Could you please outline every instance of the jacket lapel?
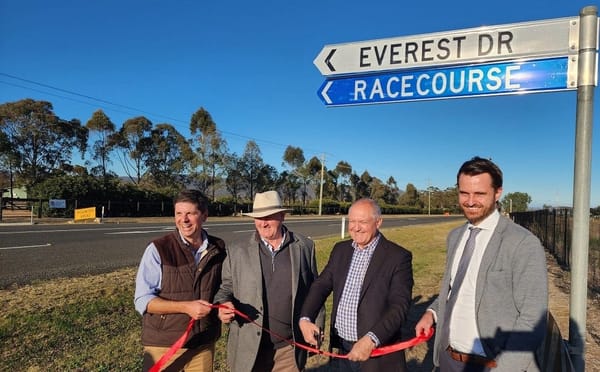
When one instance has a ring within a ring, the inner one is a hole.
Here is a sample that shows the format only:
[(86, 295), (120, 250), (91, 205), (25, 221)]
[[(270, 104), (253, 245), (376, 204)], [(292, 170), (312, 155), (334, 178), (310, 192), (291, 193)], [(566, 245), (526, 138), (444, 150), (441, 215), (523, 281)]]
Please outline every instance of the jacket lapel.
[(476, 305), (478, 306), (482, 297), (484, 286), (483, 284), (487, 282), (487, 275), (491, 267), (496, 260), (501, 246), (503, 232), (507, 226), (507, 221), (501, 217), (490, 239), (486, 248), (479, 268), (476, 285)]
[(257, 298), (262, 302), (262, 273), (260, 259), (260, 252), (256, 251), (260, 249), (259, 242), (258, 233), (254, 233), (251, 238), (245, 249), (246, 255), (245, 263), (249, 266), (248, 272), (254, 273), (253, 279), (253, 283), (245, 283), (246, 288), (254, 288)]
[(297, 288), (298, 290), (299, 273), (298, 271), (300, 267), (301, 259), (301, 251), (300, 247), (295, 244), (296, 243), (294, 235), (288, 230), (287, 234), (289, 240), (289, 245), (287, 249), (289, 250), (291, 267), (292, 291), (292, 303), (294, 303), (294, 299), (296, 298)]
[(359, 301), (361, 301), (368, 288), (372, 282), (378, 275), (381, 268), (385, 263), (385, 258), (386, 256), (385, 251), (387, 248), (387, 240), (381, 235), (373, 253), (362, 284), (360, 297)]

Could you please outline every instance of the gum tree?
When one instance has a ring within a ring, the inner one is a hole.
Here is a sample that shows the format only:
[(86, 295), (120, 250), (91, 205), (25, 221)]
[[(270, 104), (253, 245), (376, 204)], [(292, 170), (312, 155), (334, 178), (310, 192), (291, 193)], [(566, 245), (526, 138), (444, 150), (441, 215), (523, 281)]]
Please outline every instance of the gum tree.
[(11, 155), (1, 159), (11, 159), (11, 165), (22, 184), (29, 188), (45, 179), (55, 172), (60, 172), (64, 166), (70, 164), (73, 149), (77, 149), (81, 153), (82, 159), (87, 147), (88, 131), (78, 119), (66, 120), (60, 118), (54, 113), (52, 103), (45, 101), (38, 101), (31, 99), (24, 99), (19, 101), (7, 103), (0, 105), (0, 130), (9, 144), (8, 149), (3, 150), (3, 155)]

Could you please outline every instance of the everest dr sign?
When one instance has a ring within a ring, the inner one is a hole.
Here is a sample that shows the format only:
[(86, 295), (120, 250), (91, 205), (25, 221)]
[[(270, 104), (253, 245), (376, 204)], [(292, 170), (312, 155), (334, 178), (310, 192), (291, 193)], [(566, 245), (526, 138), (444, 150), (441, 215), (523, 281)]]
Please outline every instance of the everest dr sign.
[(579, 17), (565, 18), (468, 29), (455, 31), (341, 44), (325, 45), (313, 63), (327, 79), (320, 87), (318, 93), (322, 101), (329, 106), (377, 103), (500, 94), (576, 89), (577, 75), (577, 59), (579, 35)]

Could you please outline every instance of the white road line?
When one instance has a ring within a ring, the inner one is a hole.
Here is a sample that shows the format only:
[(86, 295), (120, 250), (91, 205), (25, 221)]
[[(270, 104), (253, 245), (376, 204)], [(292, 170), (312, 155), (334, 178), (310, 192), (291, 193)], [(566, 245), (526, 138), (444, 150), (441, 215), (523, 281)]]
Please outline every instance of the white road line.
[[(17, 234), (33, 234), (46, 233), (69, 232), (76, 232), (97, 231), (131, 230), (135, 227), (129, 226), (125, 227), (117, 227), (95, 228), (83, 228), (63, 229), (41, 230), (12, 231), (0, 231), (0, 235)], [(151, 227), (137, 227), (137, 229), (154, 229), (162, 227), (153, 226)], [(170, 230), (174, 229), (174, 226), (165, 226), (161, 228), (164, 230)]]
[(113, 232), (103, 233), (106, 235), (116, 235), (135, 234), (144, 234), (151, 233), (164, 232), (165, 230), (166, 229), (162, 229), (160, 230), (155, 230), (141, 231), (137, 230), (118, 232)]
[(52, 245), (49, 243), (45, 243), (47, 244), (37, 245), (22, 246), (4, 247), (0, 247), (0, 250), (4, 250), (21, 249), (32, 248), (47, 247)]
[(233, 231), (233, 233), (244, 233), (257, 231), (254, 229), (250, 230), (241, 230)]

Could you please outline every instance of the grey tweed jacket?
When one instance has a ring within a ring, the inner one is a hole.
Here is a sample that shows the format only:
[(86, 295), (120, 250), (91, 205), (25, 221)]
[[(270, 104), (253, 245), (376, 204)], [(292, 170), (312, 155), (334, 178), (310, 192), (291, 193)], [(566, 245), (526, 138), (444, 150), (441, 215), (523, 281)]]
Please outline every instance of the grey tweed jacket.
[[(254, 233), (244, 244), (234, 245), (227, 244), (227, 257), (223, 263), (222, 274), (222, 283), (214, 299), (214, 303), (232, 302), (236, 309), (249, 316), (252, 320), (261, 325), (265, 322), (263, 318), (264, 308), (262, 276), (257, 233)], [(292, 325), (294, 337), (294, 341), (304, 342), (298, 326), (300, 310), (311, 284), (318, 276), (314, 244), (312, 240), (287, 230), (289, 242), (289, 249), (291, 261), (292, 295)], [(227, 348), (227, 360), (232, 372), (250, 372), (254, 364), (258, 351), (263, 331), (254, 324), (237, 317), (229, 325)], [(300, 348), (295, 348), (296, 363), (301, 371), (306, 363), (307, 355), (306, 351)], [(323, 310), (316, 324), (322, 327), (324, 320)]]

